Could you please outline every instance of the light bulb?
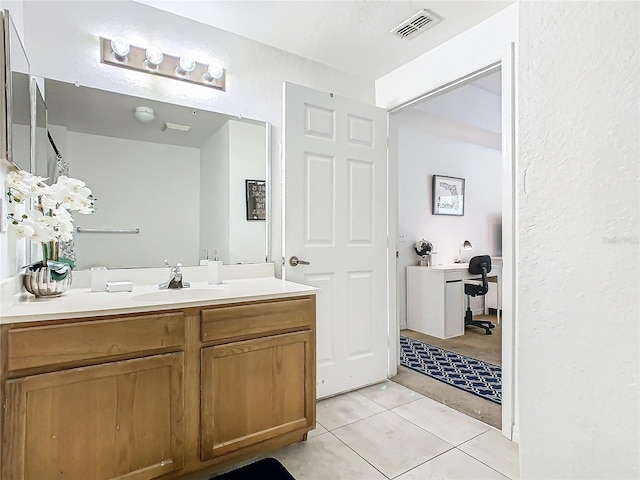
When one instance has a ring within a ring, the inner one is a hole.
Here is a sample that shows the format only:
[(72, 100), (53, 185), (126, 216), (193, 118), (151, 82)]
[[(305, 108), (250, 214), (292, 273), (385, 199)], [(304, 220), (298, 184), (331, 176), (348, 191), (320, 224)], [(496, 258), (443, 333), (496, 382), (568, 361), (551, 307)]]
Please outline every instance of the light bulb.
[(153, 66), (159, 66), (163, 61), (163, 53), (158, 48), (151, 46), (146, 49), (146, 58), (149, 64)]
[(111, 47), (116, 56), (120, 58), (124, 58), (129, 54), (130, 50), (130, 45), (125, 38), (121, 37), (116, 37), (111, 40)]
[(211, 78), (212, 79), (218, 79), (222, 77), (224, 73), (224, 68), (221, 63), (220, 63), (216, 61), (212, 61), (209, 65), (207, 70), (208, 74)]
[(180, 69), (182, 72), (186, 73), (190, 72), (194, 70), (196, 66), (196, 62), (192, 57), (188, 55), (183, 55), (185, 56), (180, 57), (179, 63)]

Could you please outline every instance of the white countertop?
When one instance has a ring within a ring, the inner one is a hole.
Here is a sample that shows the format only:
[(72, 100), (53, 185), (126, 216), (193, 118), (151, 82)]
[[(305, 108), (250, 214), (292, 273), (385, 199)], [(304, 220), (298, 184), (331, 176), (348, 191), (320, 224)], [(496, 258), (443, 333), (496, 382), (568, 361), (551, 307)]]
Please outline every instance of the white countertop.
[(316, 292), (317, 288), (271, 277), (225, 280), (221, 285), (210, 285), (205, 282), (192, 282), (191, 287), (180, 290), (159, 290), (157, 285), (143, 286), (135, 286), (132, 292), (91, 292), (89, 288), (70, 289), (61, 296), (52, 298), (37, 298), (25, 293), (17, 295), (14, 302), (0, 310), (0, 324), (109, 315), (114, 314), (143, 312), (245, 301), (260, 300), (283, 297), (304, 295)]

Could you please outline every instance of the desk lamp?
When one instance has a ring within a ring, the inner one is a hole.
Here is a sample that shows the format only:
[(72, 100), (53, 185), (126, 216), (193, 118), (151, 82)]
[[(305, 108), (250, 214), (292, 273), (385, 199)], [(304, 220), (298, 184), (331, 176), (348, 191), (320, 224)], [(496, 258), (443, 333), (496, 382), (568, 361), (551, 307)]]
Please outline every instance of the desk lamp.
[(462, 250), (468, 251), (472, 250), (472, 246), (470, 242), (466, 239), (462, 245), (461, 245), (459, 249), (459, 253), (458, 257), (455, 261), (455, 263), (462, 263)]

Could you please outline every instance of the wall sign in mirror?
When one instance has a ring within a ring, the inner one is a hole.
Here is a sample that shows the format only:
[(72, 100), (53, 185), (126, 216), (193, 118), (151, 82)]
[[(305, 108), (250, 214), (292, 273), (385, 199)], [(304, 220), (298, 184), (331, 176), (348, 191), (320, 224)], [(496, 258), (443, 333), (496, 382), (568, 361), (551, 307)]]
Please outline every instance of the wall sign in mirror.
[(259, 180), (245, 180), (246, 188), (246, 217), (247, 221), (260, 220), (264, 221), (266, 218), (266, 185), (265, 181)]
[(433, 176), (432, 186), (433, 198), (432, 202), (434, 215), (443, 215), (464, 216), (464, 203), (465, 179), (462, 178), (434, 175)]

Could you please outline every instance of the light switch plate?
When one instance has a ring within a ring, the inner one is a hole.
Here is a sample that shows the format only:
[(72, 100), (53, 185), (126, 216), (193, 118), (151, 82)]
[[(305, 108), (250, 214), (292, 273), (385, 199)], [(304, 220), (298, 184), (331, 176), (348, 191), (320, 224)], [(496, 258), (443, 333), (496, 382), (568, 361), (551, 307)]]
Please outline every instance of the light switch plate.
[(6, 199), (2, 197), (1, 199), (0, 197), (0, 232), (6, 232), (8, 228), (7, 207)]

